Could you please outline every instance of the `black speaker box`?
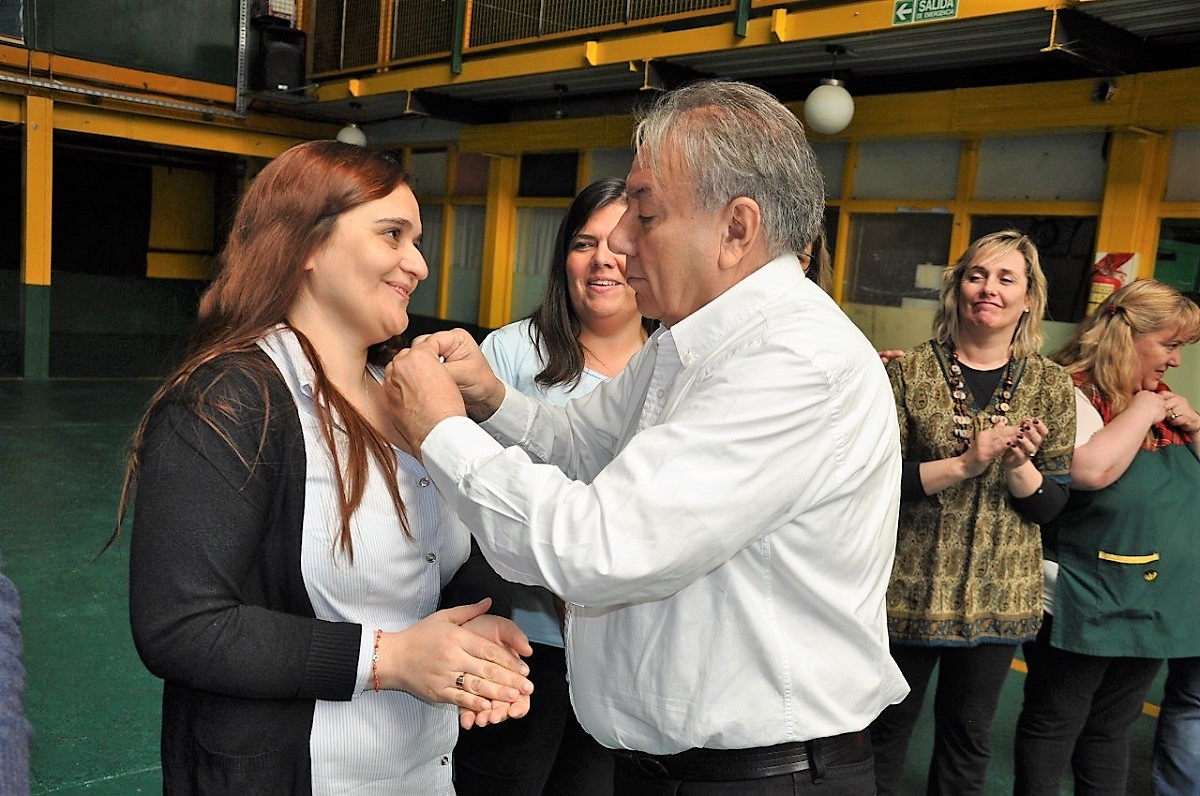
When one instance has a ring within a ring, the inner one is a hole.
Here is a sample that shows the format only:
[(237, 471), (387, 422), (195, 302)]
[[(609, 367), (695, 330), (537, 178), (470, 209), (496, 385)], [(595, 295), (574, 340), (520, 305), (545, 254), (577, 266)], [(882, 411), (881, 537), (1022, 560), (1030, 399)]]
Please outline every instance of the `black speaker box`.
[(303, 31), (292, 28), (286, 20), (270, 17), (257, 17), (252, 21), (257, 33), (256, 50), (250, 75), (250, 86), (252, 90), (285, 92), (299, 89), (306, 84), (305, 65), (306, 35)]

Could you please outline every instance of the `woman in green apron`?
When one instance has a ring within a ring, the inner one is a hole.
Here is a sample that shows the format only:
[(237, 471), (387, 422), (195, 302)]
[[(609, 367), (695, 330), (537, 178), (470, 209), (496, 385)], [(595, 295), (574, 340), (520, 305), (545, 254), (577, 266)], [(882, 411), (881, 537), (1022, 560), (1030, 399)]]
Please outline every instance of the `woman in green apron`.
[[(1181, 348), (1200, 339), (1200, 309), (1169, 286), (1145, 279), (1115, 292), (1084, 322), (1056, 357), (1076, 384), (1077, 429), (1069, 506), (1045, 528), (1045, 619), (1037, 639), (1023, 648), (1029, 671), (1016, 739), (1015, 792), (1019, 794), (1055, 794), (1070, 761), (1078, 794), (1125, 794), (1129, 731), (1163, 659), (1192, 660), (1192, 690), (1196, 685), (1194, 661), (1200, 654), (1200, 616), (1193, 587), (1200, 572), (1200, 520), (1194, 503), (1200, 491), (1200, 466), (1194, 441), (1200, 429), (1200, 417), (1183, 396), (1171, 392), (1162, 380), (1166, 370), (1179, 365)], [(1159, 792), (1196, 793), (1193, 786)]]

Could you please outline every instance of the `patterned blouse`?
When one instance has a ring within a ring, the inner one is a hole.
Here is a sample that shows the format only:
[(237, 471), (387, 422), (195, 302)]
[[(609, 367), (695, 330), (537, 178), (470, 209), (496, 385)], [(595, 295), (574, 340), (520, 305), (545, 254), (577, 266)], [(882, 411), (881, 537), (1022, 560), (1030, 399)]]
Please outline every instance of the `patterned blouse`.
[[(1042, 616), (1042, 554), (1039, 527), (1014, 510), (1000, 462), (995, 462), (983, 473), (932, 495), (901, 504), (896, 556), (887, 597), (889, 633), (894, 644), (969, 646), (985, 643), (1019, 643), (1036, 635)], [(935, 461), (959, 454), (949, 373), (950, 355), (944, 347), (929, 340), (887, 365), (897, 404), (904, 460)], [(1075, 435), (1074, 387), (1066, 371), (1043, 355), (1014, 360), (1012, 396), (1005, 416), (1013, 423), (1027, 417), (1040, 418), (1050, 430), (1033, 462), (1047, 478), (1068, 482)], [(968, 395), (967, 404), (975, 432), (989, 426), (1002, 398), (997, 394), (985, 402)]]

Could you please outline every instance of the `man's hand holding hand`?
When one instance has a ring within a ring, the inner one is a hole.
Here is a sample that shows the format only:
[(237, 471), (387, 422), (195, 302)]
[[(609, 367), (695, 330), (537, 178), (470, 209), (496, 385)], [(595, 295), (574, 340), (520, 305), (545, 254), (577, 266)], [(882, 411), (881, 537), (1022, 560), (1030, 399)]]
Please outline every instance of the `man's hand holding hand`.
[(440, 360), (436, 347), (419, 341), (410, 348), (399, 352), (385, 370), (385, 391), (393, 424), (408, 443), (412, 454), (419, 459), (421, 445), (428, 434), (438, 423), (447, 418), (466, 415), (464, 403), (453, 377)]
[(506, 387), (496, 376), (472, 336), (463, 329), (454, 329), (418, 337), (413, 346), (430, 346), (443, 361), (445, 369), (452, 375), (461, 395), (468, 415), (478, 422), (491, 417), (503, 401)]

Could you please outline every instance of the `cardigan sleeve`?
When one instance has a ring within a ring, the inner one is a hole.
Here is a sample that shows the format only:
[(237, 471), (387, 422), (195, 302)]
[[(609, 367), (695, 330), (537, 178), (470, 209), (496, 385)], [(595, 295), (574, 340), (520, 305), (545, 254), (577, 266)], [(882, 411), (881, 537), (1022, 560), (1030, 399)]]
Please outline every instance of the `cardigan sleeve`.
[(349, 699), (355, 690), (361, 626), (315, 619), (299, 569), (305, 474), (303, 440), (293, 400), (272, 364), (265, 357), (251, 368), (221, 360), (194, 373), (190, 385), (156, 407), (143, 442), (131, 540), (130, 613), (135, 644), (146, 667), (157, 676), (188, 687), (237, 697)]

